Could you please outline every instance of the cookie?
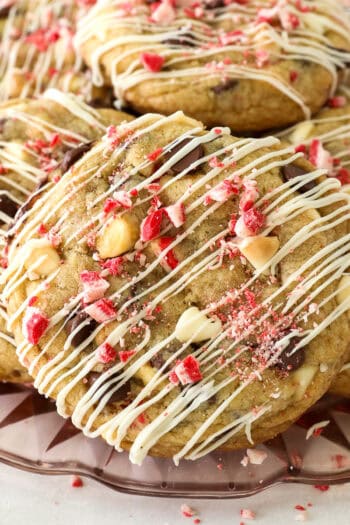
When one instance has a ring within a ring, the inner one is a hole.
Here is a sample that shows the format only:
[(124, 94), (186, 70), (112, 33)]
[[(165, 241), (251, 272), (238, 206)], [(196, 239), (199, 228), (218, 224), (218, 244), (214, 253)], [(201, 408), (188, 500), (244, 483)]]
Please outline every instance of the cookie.
[[(59, 170), (68, 166), (70, 162), (74, 162), (85, 149), (90, 147), (92, 141), (101, 136), (105, 131), (107, 123), (116, 123), (131, 119), (127, 114), (109, 109), (94, 110), (72, 95), (51, 89), (37, 100), (14, 100), (0, 105), (0, 244), (2, 252), (6, 243), (7, 231), (15, 219), (19, 221), (26, 208), (31, 206), (36, 200), (55, 171), (55, 176), (59, 178)], [(15, 355), (13, 337), (6, 329), (5, 316), (0, 307), (0, 337), (2, 341), (0, 347), (0, 381), (29, 381), (27, 373), (19, 364)], [(1, 254), (1, 267), (7, 267), (6, 252)], [(17, 214), (19, 206), (22, 210)]]
[(91, 2), (71, 2), (64, 0), (43, 2), (36, 0), (21, 0), (14, 2), (9, 2), (8, 7), (0, 9), (0, 101), (18, 97), (22, 98), (39, 95), (47, 88), (53, 87), (78, 94), (86, 101), (99, 102), (107, 106), (103, 99), (108, 96), (108, 90), (99, 88), (93, 86), (90, 72), (74, 49), (73, 42), (77, 19), (88, 11), (91, 6)]
[[(235, 139), (226, 127), (206, 130), (202, 124), (179, 113), (166, 117), (150, 113), (129, 123), (110, 127), (105, 136), (82, 157), (27, 211), (23, 222), (12, 228), (4, 295), (21, 362), (27, 366), (39, 392), (56, 399), (58, 411), (91, 437), (102, 436), (118, 450), (130, 449), (130, 460), (139, 465), (147, 454), (172, 457), (176, 463), (182, 458), (195, 459), (217, 448), (236, 449), (269, 439), (286, 428), (324, 393), (343, 364), (348, 347), (350, 331), (347, 315), (350, 299), (341, 297), (340, 281), (350, 250), (348, 227), (349, 196), (322, 170), (316, 170), (291, 146), (283, 147), (276, 138)], [(38, 232), (43, 229), (56, 238), (55, 244), (45, 244)]]
[[(350, 192), (350, 102), (348, 90), (344, 88), (338, 95), (329, 100), (328, 106), (318, 113), (314, 119), (300, 123), (289, 130), (283, 131), (280, 136), (295, 145), (296, 150), (302, 152), (316, 167), (328, 169), (329, 173), (341, 183), (345, 191)], [(350, 377), (349, 366), (345, 365), (341, 374), (336, 378), (331, 387), (330, 392), (350, 398)], [(349, 268), (346, 268), (343, 279), (344, 295), (348, 293), (347, 285), (350, 281)], [(350, 353), (347, 358), (350, 362)]]
[(13, 336), (6, 330), (7, 316), (5, 309), (0, 306), (0, 381), (5, 381), (15, 383), (31, 383), (33, 380), (25, 368), (20, 365), (16, 355), (16, 345)]
[(79, 23), (75, 41), (77, 47), (92, 70), (94, 83), (98, 85), (113, 85), (117, 98), (141, 113), (156, 111), (168, 115), (177, 110), (182, 110), (187, 114), (202, 121), (207, 125), (226, 125), (238, 133), (264, 130), (286, 126), (307, 118), (321, 108), (335, 90), (338, 72), (350, 59), (350, 21), (338, 1), (330, 0), (320, 3), (306, 1), (301, 4), (293, 0), (273, 3), (266, 0), (250, 0), (242, 2), (225, 2), (221, 0), (203, 0), (196, 3), (164, 0), (160, 2), (142, 1), (128, 3), (109, 0), (98, 2)]

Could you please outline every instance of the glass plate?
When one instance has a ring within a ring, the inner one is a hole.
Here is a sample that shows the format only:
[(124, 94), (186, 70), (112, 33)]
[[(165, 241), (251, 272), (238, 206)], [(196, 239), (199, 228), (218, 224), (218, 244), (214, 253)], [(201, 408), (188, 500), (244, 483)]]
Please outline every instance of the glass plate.
[[(54, 403), (44, 398), (32, 389), (9, 384), (0, 384), (0, 461), (25, 470), (47, 474), (79, 474), (90, 477), (116, 490), (141, 495), (204, 498), (234, 498), (248, 496), (281, 482), (296, 482), (314, 484), (331, 484), (350, 481), (350, 400), (333, 397), (325, 397), (284, 434), (257, 448), (266, 452), (268, 456), (261, 465), (241, 466), (245, 451), (226, 453), (215, 452), (197, 461), (183, 461), (176, 468), (171, 460), (148, 457), (141, 467), (131, 464), (126, 453), (117, 453), (100, 439), (88, 439), (69, 422), (56, 414)], [(330, 421), (319, 436), (306, 439), (307, 430), (314, 424), (325, 420)]]

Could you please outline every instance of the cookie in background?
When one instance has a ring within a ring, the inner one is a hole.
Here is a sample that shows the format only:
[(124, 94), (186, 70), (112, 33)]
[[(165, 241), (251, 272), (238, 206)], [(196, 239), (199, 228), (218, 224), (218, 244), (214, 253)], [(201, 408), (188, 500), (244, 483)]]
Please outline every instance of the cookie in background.
[[(0, 104), (0, 221), (1, 267), (7, 268), (7, 250), (8, 230), (12, 228), (14, 221), (20, 222), (24, 217), (26, 210), (30, 208), (47, 186), (52, 187), (59, 178), (61, 168), (66, 171), (76, 159), (91, 147), (91, 142), (105, 133), (106, 127), (112, 123), (116, 124), (132, 118), (125, 113), (109, 109), (96, 110), (88, 106), (75, 96), (52, 89), (36, 99), (14, 100)], [(6, 329), (6, 314), (0, 307), (0, 381), (28, 382), (30, 377), (19, 364), (15, 354), (15, 344), (12, 336)], [(41, 237), (38, 244), (43, 248), (54, 244), (54, 236), (41, 229)], [(55, 179), (51, 177), (55, 172)]]

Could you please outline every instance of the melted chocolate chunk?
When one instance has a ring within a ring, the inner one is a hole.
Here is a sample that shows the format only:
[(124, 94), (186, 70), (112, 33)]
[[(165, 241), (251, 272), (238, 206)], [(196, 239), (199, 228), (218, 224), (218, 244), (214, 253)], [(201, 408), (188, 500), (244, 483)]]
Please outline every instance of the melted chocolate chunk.
[[(126, 383), (121, 386), (118, 390), (113, 393), (108, 402), (109, 403), (119, 402), (124, 400), (128, 398), (130, 396), (131, 390), (131, 383), (129, 379)], [(90, 372), (87, 376), (87, 383), (88, 387), (91, 387), (101, 375), (101, 373), (95, 372)]]
[(288, 372), (295, 371), (303, 365), (305, 361), (305, 349), (301, 348), (296, 351), (292, 353), (299, 341), (298, 337), (293, 337), (290, 341), (287, 347), (283, 351), (278, 360), (275, 367), (282, 371)]
[[(308, 172), (302, 168), (293, 164), (288, 164), (290, 165), (283, 166), (281, 170), (283, 178), (286, 182), (291, 180), (302, 175), (308, 174)], [(309, 191), (316, 187), (317, 185), (316, 181), (312, 180), (307, 182), (302, 186), (298, 190), (299, 192), (304, 193)]]
[(8, 195), (4, 194), (0, 194), (0, 211), (6, 215), (11, 218), (14, 218), (17, 212), (18, 208), (18, 204), (9, 197)]
[(60, 170), (64, 173), (88, 151), (90, 150), (93, 143), (93, 141), (87, 143), (83, 143), (76, 147), (71, 149), (66, 152), (60, 165)]
[(40, 190), (44, 187), (48, 180), (48, 177), (43, 177), (38, 183), (34, 191), (31, 195), (23, 204), (18, 210), (15, 216), (15, 222), (19, 219), (26, 213), (30, 210), (35, 203), (39, 197), (41, 193)]
[(225, 1), (223, 0), (204, 0), (203, 4), (206, 9), (215, 9), (225, 7)]
[[(204, 155), (204, 151), (202, 145), (199, 145), (190, 151), (171, 167), (171, 169), (175, 174), (179, 174), (190, 166)], [(191, 140), (190, 138), (186, 138), (164, 155), (165, 160), (169, 160), (172, 156), (186, 146)]]
[(224, 92), (234, 88), (238, 85), (239, 82), (236, 80), (232, 79), (228, 79), (223, 82), (212, 88), (211, 88), (214, 93), (218, 95)]
[(177, 35), (163, 40), (162, 43), (166, 45), (173, 46), (178, 46), (193, 47), (196, 45), (193, 41), (194, 37), (195, 36), (190, 33), (184, 33)]
[(75, 347), (79, 346), (82, 343), (90, 336), (95, 329), (97, 325), (96, 321), (91, 318), (87, 313), (83, 312), (79, 312), (76, 316), (69, 320), (65, 326), (66, 333), (69, 335), (85, 321), (87, 320), (91, 321), (89, 323), (81, 327), (72, 338), (71, 344)]

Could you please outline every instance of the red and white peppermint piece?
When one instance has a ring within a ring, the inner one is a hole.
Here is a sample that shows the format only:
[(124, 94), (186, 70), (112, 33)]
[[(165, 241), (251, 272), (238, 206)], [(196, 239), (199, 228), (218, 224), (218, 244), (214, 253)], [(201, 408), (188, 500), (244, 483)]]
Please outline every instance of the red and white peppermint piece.
[(105, 292), (110, 286), (108, 282), (100, 276), (99, 272), (93, 271), (83, 271), (80, 275), (80, 279), (83, 285), (83, 301), (86, 303), (91, 303), (103, 297)]
[(152, 212), (142, 221), (141, 226), (141, 240), (144, 242), (150, 241), (160, 235), (161, 228), (164, 211), (164, 209), (160, 209)]
[(100, 263), (103, 269), (104, 269), (108, 270), (109, 274), (114, 276), (121, 275), (121, 274), (123, 270), (123, 264), (124, 260), (123, 257), (119, 256), (119, 257), (112, 258), (107, 260)]
[[(176, 365), (173, 371), (175, 375), (181, 383), (183, 385), (196, 383), (202, 379), (202, 374), (200, 370), (200, 365), (197, 359), (193, 355), (188, 355), (181, 361)], [(173, 375), (168, 377), (172, 383), (175, 377), (174, 377)]]
[(162, 68), (165, 61), (164, 57), (160, 55), (153, 53), (142, 53), (140, 57), (140, 60), (143, 66), (147, 71), (152, 72), (159, 72)]
[(172, 224), (177, 228), (184, 224), (186, 219), (185, 210), (184, 204), (182, 202), (178, 202), (165, 208), (165, 212)]
[(136, 352), (136, 350), (122, 350), (124, 351), (119, 351), (118, 354), (120, 361), (124, 363), (126, 362), (134, 356)]
[(241, 509), (240, 514), (243, 519), (254, 520), (256, 516), (255, 512), (249, 509)]
[[(173, 250), (169, 249), (163, 256), (160, 263), (165, 270), (170, 271), (178, 266), (179, 262)], [(157, 257), (173, 242), (174, 242), (175, 238), (171, 237), (161, 237), (156, 239), (152, 245), (154, 252)]]
[(100, 323), (108, 321), (112, 319), (116, 316), (116, 311), (113, 303), (111, 300), (103, 298), (90, 305), (85, 308), (86, 313), (87, 313), (95, 320)]
[(260, 210), (254, 207), (252, 207), (245, 211), (242, 216), (244, 224), (249, 231), (251, 235), (257, 235), (265, 224), (266, 217)]
[(186, 504), (182, 504), (180, 508), (181, 510), (182, 515), (185, 517), (192, 517), (195, 515), (195, 511), (190, 506)]
[(341, 108), (345, 106), (347, 102), (346, 97), (342, 96), (337, 96), (330, 98), (328, 101), (328, 106), (332, 108)]
[(132, 202), (127, 192), (123, 190), (119, 191), (117, 191), (113, 193), (113, 197), (116, 202), (121, 206), (126, 209), (130, 209), (132, 206)]
[(115, 350), (109, 343), (105, 342), (96, 349), (96, 356), (99, 362), (106, 364), (115, 361), (116, 357), (116, 352)]
[(323, 146), (319, 139), (313, 139), (310, 145), (309, 152), (309, 159), (311, 163), (318, 168), (330, 170), (333, 166), (333, 163), (331, 155)]
[(210, 200), (218, 202), (226, 202), (233, 194), (237, 194), (238, 192), (237, 188), (233, 185), (231, 181), (227, 180), (223, 180), (223, 181), (213, 188), (208, 192), (207, 196)]
[(34, 345), (37, 344), (47, 329), (49, 325), (49, 320), (45, 314), (37, 307), (29, 306), (26, 310), (25, 314), (23, 318), (22, 327), (24, 337), (28, 340), (28, 342)]
[(174, 20), (176, 16), (176, 12), (171, 1), (172, 0), (162, 0), (153, 12), (151, 17), (151, 21), (155, 22), (161, 25), (166, 25), (170, 24)]
[(71, 480), (71, 486), (74, 488), (79, 488), (83, 487), (83, 482), (80, 476), (74, 475)]

